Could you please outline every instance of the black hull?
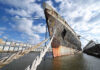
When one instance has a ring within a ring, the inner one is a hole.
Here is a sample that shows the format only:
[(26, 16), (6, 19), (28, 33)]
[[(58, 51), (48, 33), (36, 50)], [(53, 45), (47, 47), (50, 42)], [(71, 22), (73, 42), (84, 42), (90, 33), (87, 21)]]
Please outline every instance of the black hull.
[(91, 47), (92, 48), (84, 49), (83, 52), (89, 55), (95, 56), (100, 58), (100, 44), (97, 44)]

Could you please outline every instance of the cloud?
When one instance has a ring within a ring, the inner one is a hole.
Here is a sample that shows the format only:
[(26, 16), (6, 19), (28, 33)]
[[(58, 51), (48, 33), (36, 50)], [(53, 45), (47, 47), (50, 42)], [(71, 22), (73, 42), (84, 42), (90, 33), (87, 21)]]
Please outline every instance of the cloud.
[[(83, 37), (90, 40), (92, 39), (97, 40), (100, 42), (100, 36), (99, 38), (100, 32), (99, 34), (100, 28), (99, 30), (100, 26), (100, 22), (99, 18), (100, 12), (100, 1), (98, 0), (83, 0), (85, 1), (81, 0), (63, 0), (65, 1), (59, 0), (55, 0), (55, 2), (51, 0), (47, 1), (45, 1), (49, 4), (54, 7), (54, 6), (57, 2), (57, 7), (55, 7), (55, 11), (56, 9), (59, 14), (60, 12), (60, 14), (68, 23), (75, 31), (76, 32), (82, 36)], [(36, 3), (36, 1), (34, 0), (0, 0), (1, 3), (5, 5), (8, 5), (10, 8), (9, 9), (7, 8), (4, 10), (14, 17), (18, 19), (13, 21), (15, 21), (15, 25), (14, 25), (11, 23), (12, 28), (18, 30), (16, 31), (22, 32), (28, 35), (29, 36), (29, 40), (33, 42), (35, 42), (35, 37), (39, 41), (41, 38), (39, 34), (41, 33), (45, 33), (45, 25), (41, 23), (36, 25), (35, 25), (33, 20), (31, 19), (25, 18), (28, 17), (32, 18), (34, 17), (43, 18), (44, 20), (44, 15), (43, 10), (40, 4)], [(87, 44), (85, 43), (89, 42), (83, 39), (81, 39), (82, 43), (82, 45)]]
[(100, 25), (98, 26), (97, 24), (93, 29), (92, 28), (90, 32), (94, 34), (100, 34)]
[(35, 32), (40, 33), (45, 33), (46, 31), (46, 25), (45, 25), (41, 23), (37, 25), (34, 25), (32, 28)]
[(91, 22), (95, 22), (99, 21), (100, 16), (100, 12), (96, 14), (88, 21)]
[(40, 42), (41, 40), (41, 38), (37, 38), (33, 36), (30, 36), (24, 33), (22, 33), (21, 36), (22, 39), (27, 42), (31, 44), (36, 44)]
[[(41, 6), (41, 5), (38, 4), (34, 1), (36, 0), (0, 0), (1, 3), (4, 4), (11, 6), (11, 7), (9, 10), (7, 7), (6, 11), (11, 14), (14, 15), (25, 16), (29, 17), (28, 16), (36, 15), (33, 17), (37, 16), (43, 18), (44, 18), (44, 15), (43, 10)], [(12, 9), (12, 7), (13, 7), (13, 8)]]
[[(93, 39), (94, 40), (98, 40), (100, 43), (100, 38), (98, 38), (100, 34), (100, 23), (99, 19), (100, 11), (100, 6), (99, 8), (100, 4), (100, 1), (98, 0), (97, 1), (93, 0), (83, 0), (85, 1), (81, 0), (80, 1), (76, 0), (65, 0), (63, 1), (59, 0), (55, 0), (56, 3), (60, 3), (59, 4), (57, 8), (60, 10), (57, 10), (60, 14), (68, 23), (75, 31), (76, 32), (82, 36), (83, 37), (89, 40)], [(84, 47), (88, 41), (84, 40), (86, 39), (81, 39), (82, 43), (82, 47)]]
[[(74, 19), (74, 18), (82, 16), (84, 21), (88, 21), (97, 13), (93, 13), (93, 11), (99, 11), (100, 9), (97, 5), (99, 5), (100, 1), (98, 4), (97, 2), (93, 3), (91, 3), (95, 1), (91, 0), (93, 1), (89, 0), (88, 1), (88, 3), (85, 3), (81, 0), (80, 1), (74, 0), (69, 1), (71, 0), (64, 0), (66, 1), (61, 1), (59, 7), (57, 8), (60, 8), (59, 12), (60, 12), (62, 16), (63, 16), (67, 19), (70, 19), (68, 18), (73, 19)], [(89, 6), (88, 7), (88, 5), (89, 5)], [(96, 7), (96, 8), (95, 9), (95, 7)]]
[(74, 18), (73, 21), (76, 22), (82, 21), (83, 17), (82, 19), (82, 16), (81, 16)]
[(6, 32), (3, 32), (7, 29), (4, 27), (0, 27), (0, 36)]
[[(34, 43), (40, 42), (41, 40), (41, 36), (40, 35), (41, 33), (45, 33), (45, 25), (41, 23), (36, 25), (34, 24), (34, 20), (33, 20), (36, 16), (38, 19), (40, 18), (44, 19), (44, 13), (42, 8), (40, 4), (36, 3), (35, 0), (0, 0), (1, 3), (5, 5), (7, 5), (11, 8), (5, 8), (5, 10), (8, 14), (12, 15), (12, 19), (13, 17), (12, 21), (16, 24), (13, 24), (11, 21), (9, 24), (13, 29), (13, 30), (23, 33), (27, 35), (27, 38), (29, 42), (34, 41)], [(33, 18), (33, 19), (29, 19), (32, 18)], [(26, 37), (26, 36), (22, 36), (25, 37)]]
[[(16, 7), (17, 8), (25, 8), (26, 7), (27, 8), (30, 4), (31, 3), (36, 1), (34, 0), (0, 0), (1, 3), (5, 4)], [(27, 7), (27, 5), (28, 5), (28, 6)]]
[(15, 21), (16, 24), (14, 25), (12, 24), (11, 26), (16, 30), (20, 32), (22, 32), (28, 34), (30, 36), (34, 36), (38, 38), (39, 38), (39, 36), (34, 34), (34, 31), (32, 30), (33, 24), (33, 20), (32, 20), (25, 18), (20, 18), (16, 20)]
[(51, 6), (53, 6), (53, 2), (50, 0), (46, 1), (46, 3), (47, 3)]
[(7, 40), (9, 38), (7, 36), (3, 36), (3, 39)]
[(63, 0), (55, 0), (55, 2), (59, 3), (60, 2)]
[(58, 10), (54, 7), (54, 4), (52, 0), (46, 0), (48, 1), (44, 1), (51, 6), (54, 10)]
[[(15, 18), (17, 18), (14, 20), (15, 21), (15, 24), (12, 24), (10, 23), (11, 27), (15, 30), (22, 33), (29, 35), (27, 37), (29, 39), (28, 41), (32, 43), (34, 41), (34, 43), (37, 43), (41, 41), (41, 36), (39, 34), (44, 33), (46, 32), (45, 25), (43, 23), (40, 23), (36, 25), (34, 24), (34, 21), (30, 19), (27, 18), (21, 18), (17, 16)], [(22, 39), (23, 37), (26, 37), (25, 35), (24, 36), (22, 36)], [(29, 41), (30, 39), (31, 41)], [(16, 20), (16, 19), (18, 19)], [(32, 41), (32, 42), (31, 41)]]
[(40, 42), (40, 39), (37, 39), (33, 37), (29, 37), (28, 42), (35, 45), (36, 44)]
[(21, 9), (14, 10), (13, 8), (11, 9), (6, 9), (6, 11), (12, 15), (16, 15), (14, 16), (18, 15), (16, 16), (26, 17), (30, 17), (30, 13), (29, 15), (25, 10)]
[(0, 36), (5, 32), (1, 31), (0, 31)]
[(0, 31), (3, 31), (7, 29), (4, 27), (0, 27)]

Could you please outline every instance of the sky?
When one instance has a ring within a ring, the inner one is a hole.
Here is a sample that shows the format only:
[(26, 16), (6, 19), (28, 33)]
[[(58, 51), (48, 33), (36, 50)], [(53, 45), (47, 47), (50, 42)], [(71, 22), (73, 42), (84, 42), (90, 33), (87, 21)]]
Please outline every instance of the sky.
[(26, 42), (33, 44), (39, 43), (41, 41), (45, 39), (46, 27), (46, 20), (44, 14), (43, 8), (42, 6), (43, 2), (45, 2), (52, 6), (68, 23), (75, 31), (75, 32), (81, 36), (82, 47), (84, 47), (88, 42), (88, 40), (93, 40), (99, 43), (100, 41), (100, 36), (99, 38), (100, 32), (99, 33), (100, 27), (100, 0), (0, 0), (0, 38), (11, 41), (23, 42), (28, 43)]

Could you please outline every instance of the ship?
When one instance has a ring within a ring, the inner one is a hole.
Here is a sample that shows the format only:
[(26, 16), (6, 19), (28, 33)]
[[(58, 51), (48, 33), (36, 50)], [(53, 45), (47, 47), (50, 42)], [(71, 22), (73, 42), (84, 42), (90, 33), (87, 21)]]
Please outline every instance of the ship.
[(89, 55), (96, 56), (96, 57), (100, 57), (100, 44), (99, 44), (92, 40), (90, 40), (87, 45), (83, 48), (83, 52)]
[(48, 31), (51, 38), (53, 34), (56, 29), (56, 32), (53, 40), (51, 44), (52, 48), (54, 58), (55, 57), (59, 56), (68, 55), (75, 54), (81, 52), (82, 48), (81, 50), (81, 44), (80, 37), (68, 24), (54, 9), (49, 5), (46, 3), (43, 4), (44, 12), (45, 16), (48, 29)]

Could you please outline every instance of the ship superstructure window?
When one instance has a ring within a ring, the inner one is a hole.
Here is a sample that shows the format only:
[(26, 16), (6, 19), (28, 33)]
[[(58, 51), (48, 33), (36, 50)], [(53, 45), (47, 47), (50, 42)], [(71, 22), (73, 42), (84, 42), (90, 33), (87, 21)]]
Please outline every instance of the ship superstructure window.
[(61, 34), (63, 39), (64, 39), (64, 38), (66, 34), (66, 30), (64, 29)]

